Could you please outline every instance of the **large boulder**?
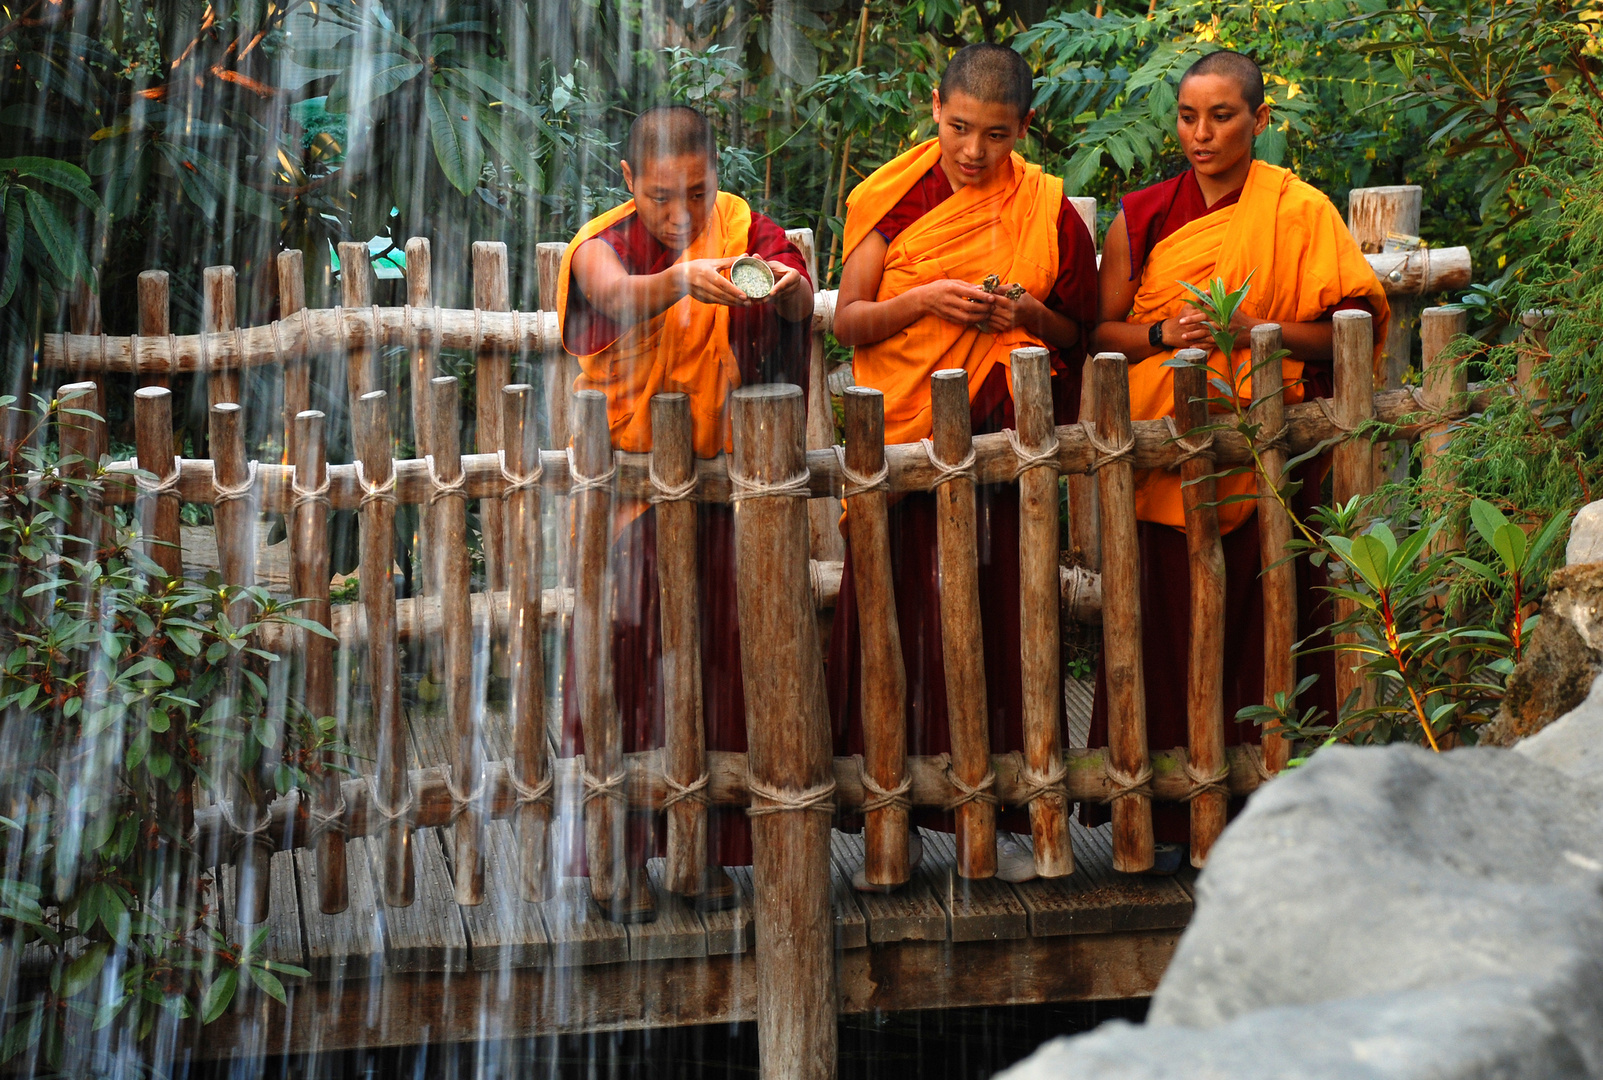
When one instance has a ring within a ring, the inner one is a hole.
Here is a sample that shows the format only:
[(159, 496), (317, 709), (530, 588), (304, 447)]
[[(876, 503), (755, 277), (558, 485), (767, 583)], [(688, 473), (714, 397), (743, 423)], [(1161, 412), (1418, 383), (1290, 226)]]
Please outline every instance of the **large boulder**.
[(1049, 1045), (1009, 1074), (1012, 1080), (1062, 1078), (1232, 1077), (1453, 1078), (1603, 1076), (1603, 787), (1587, 761), (1563, 771), (1550, 762), (1577, 758), (1557, 728), (1547, 754), (1476, 748), (1437, 755), (1416, 747), (1329, 748), (1259, 792), (1217, 845), (1198, 884), (1196, 913), (1156, 994), (1145, 1026), (1117, 1026)]

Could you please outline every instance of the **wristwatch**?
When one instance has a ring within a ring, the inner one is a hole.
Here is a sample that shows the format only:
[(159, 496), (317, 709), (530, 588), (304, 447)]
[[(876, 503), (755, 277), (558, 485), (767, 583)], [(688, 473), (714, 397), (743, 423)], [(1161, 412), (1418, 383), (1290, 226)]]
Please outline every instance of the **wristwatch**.
[(1148, 333), (1148, 341), (1150, 346), (1156, 349), (1160, 349), (1164, 347), (1163, 334), (1163, 320), (1149, 326)]

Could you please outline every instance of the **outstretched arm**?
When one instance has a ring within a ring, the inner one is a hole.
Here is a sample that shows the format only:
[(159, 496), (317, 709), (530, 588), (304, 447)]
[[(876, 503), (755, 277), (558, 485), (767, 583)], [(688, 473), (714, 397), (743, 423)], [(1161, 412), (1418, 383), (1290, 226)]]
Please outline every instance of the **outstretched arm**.
[(974, 285), (949, 279), (926, 283), (882, 302), (877, 299), (888, 244), (878, 232), (873, 232), (855, 248), (844, 264), (835, 317), (834, 335), (841, 344), (852, 347), (880, 342), (926, 315), (933, 315), (961, 325), (979, 325), (991, 315), (997, 298)]
[(658, 274), (638, 275), (629, 273), (612, 247), (603, 240), (591, 239), (578, 248), (571, 262), (574, 280), (591, 306), (621, 326), (627, 327), (650, 320), (687, 295), (699, 301), (733, 307), (748, 307), (754, 302), (720, 274), (733, 259), (704, 259), (676, 263)]

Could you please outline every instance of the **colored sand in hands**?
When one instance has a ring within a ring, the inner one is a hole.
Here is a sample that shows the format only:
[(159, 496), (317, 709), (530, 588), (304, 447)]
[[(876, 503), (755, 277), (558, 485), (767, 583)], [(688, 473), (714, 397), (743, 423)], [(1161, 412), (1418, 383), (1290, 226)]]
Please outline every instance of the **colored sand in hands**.
[(773, 288), (775, 279), (771, 268), (763, 260), (748, 256), (743, 256), (735, 261), (730, 267), (730, 281), (750, 298), (760, 298), (768, 296)]

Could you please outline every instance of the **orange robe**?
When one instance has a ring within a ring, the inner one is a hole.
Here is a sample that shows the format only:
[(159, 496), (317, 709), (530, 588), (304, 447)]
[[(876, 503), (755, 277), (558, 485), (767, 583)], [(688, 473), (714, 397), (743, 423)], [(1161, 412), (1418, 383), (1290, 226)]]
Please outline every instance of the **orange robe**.
[[(877, 300), (885, 301), (931, 281), (950, 278), (978, 284), (990, 273), (1020, 284), (1044, 304), (1052, 292), (1059, 274), (1058, 219), (1062, 204), (1062, 181), (1013, 153), (1009, 173), (984, 186), (960, 188), (897, 235), (887, 249)], [(854, 381), (885, 393), (885, 442), (910, 443), (931, 434), (929, 377), (938, 369), (962, 367), (968, 371), (971, 402), (997, 364), (1008, 365), (1012, 349), (1045, 344), (1020, 326), (995, 335), (926, 315), (882, 341), (854, 349)], [(932, 139), (900, 155), (870, 175), (849, 195), (843, 245), (847, 257), (939, 160), (939, 143)]]
[[(1363, 299), (1375, 314), (1375, 361), (1378, 365), (1390, 318), (1385, 292), (1329, 198), (1282, 168), (1254, 161), (1238, 201), (1193, 220), (1155, 245), (1147, 257), (1128, 322), (1151, 323), (1177, 315), (1191, 296), (1180, 283), (1187, 282), (1205, 291), (1213, 278), (1221, 278), (1232, 291), (1252, 277), (1241, 311), (1255, 318), (1281, 322), (1315, 322), (1344, 301)], [(1132, 420), (1151, 420), (1173, 415), (1173, 369), (1165, 366), (1175, 352), (1167, 349), (1129, 367)], [(1184, 512), (1179, 475), (1163, 469), (1138, 473), (1136, 488), (1137, 518), (1183, 529)], [(1250, 398), (1250, 338), (1242, 334), (1230, 363), (1214, 349), (1208, 361), (1219, 378), (1238, 384), (1243, 400)], [(1221, 531), (1237, 529), (1255, 511), (1252, 501), (1219, 506)], [(1255, 490), (1256, 477), (1244, 475), (1218, 481), (1219, 498)], [(1284, 364), (1288, 385), (1301, 377), (1303, 364), (1288, 359)], [(1303, 387), (1290, 384), (1284, 395), (1288, 404), (1303, 400)]]

